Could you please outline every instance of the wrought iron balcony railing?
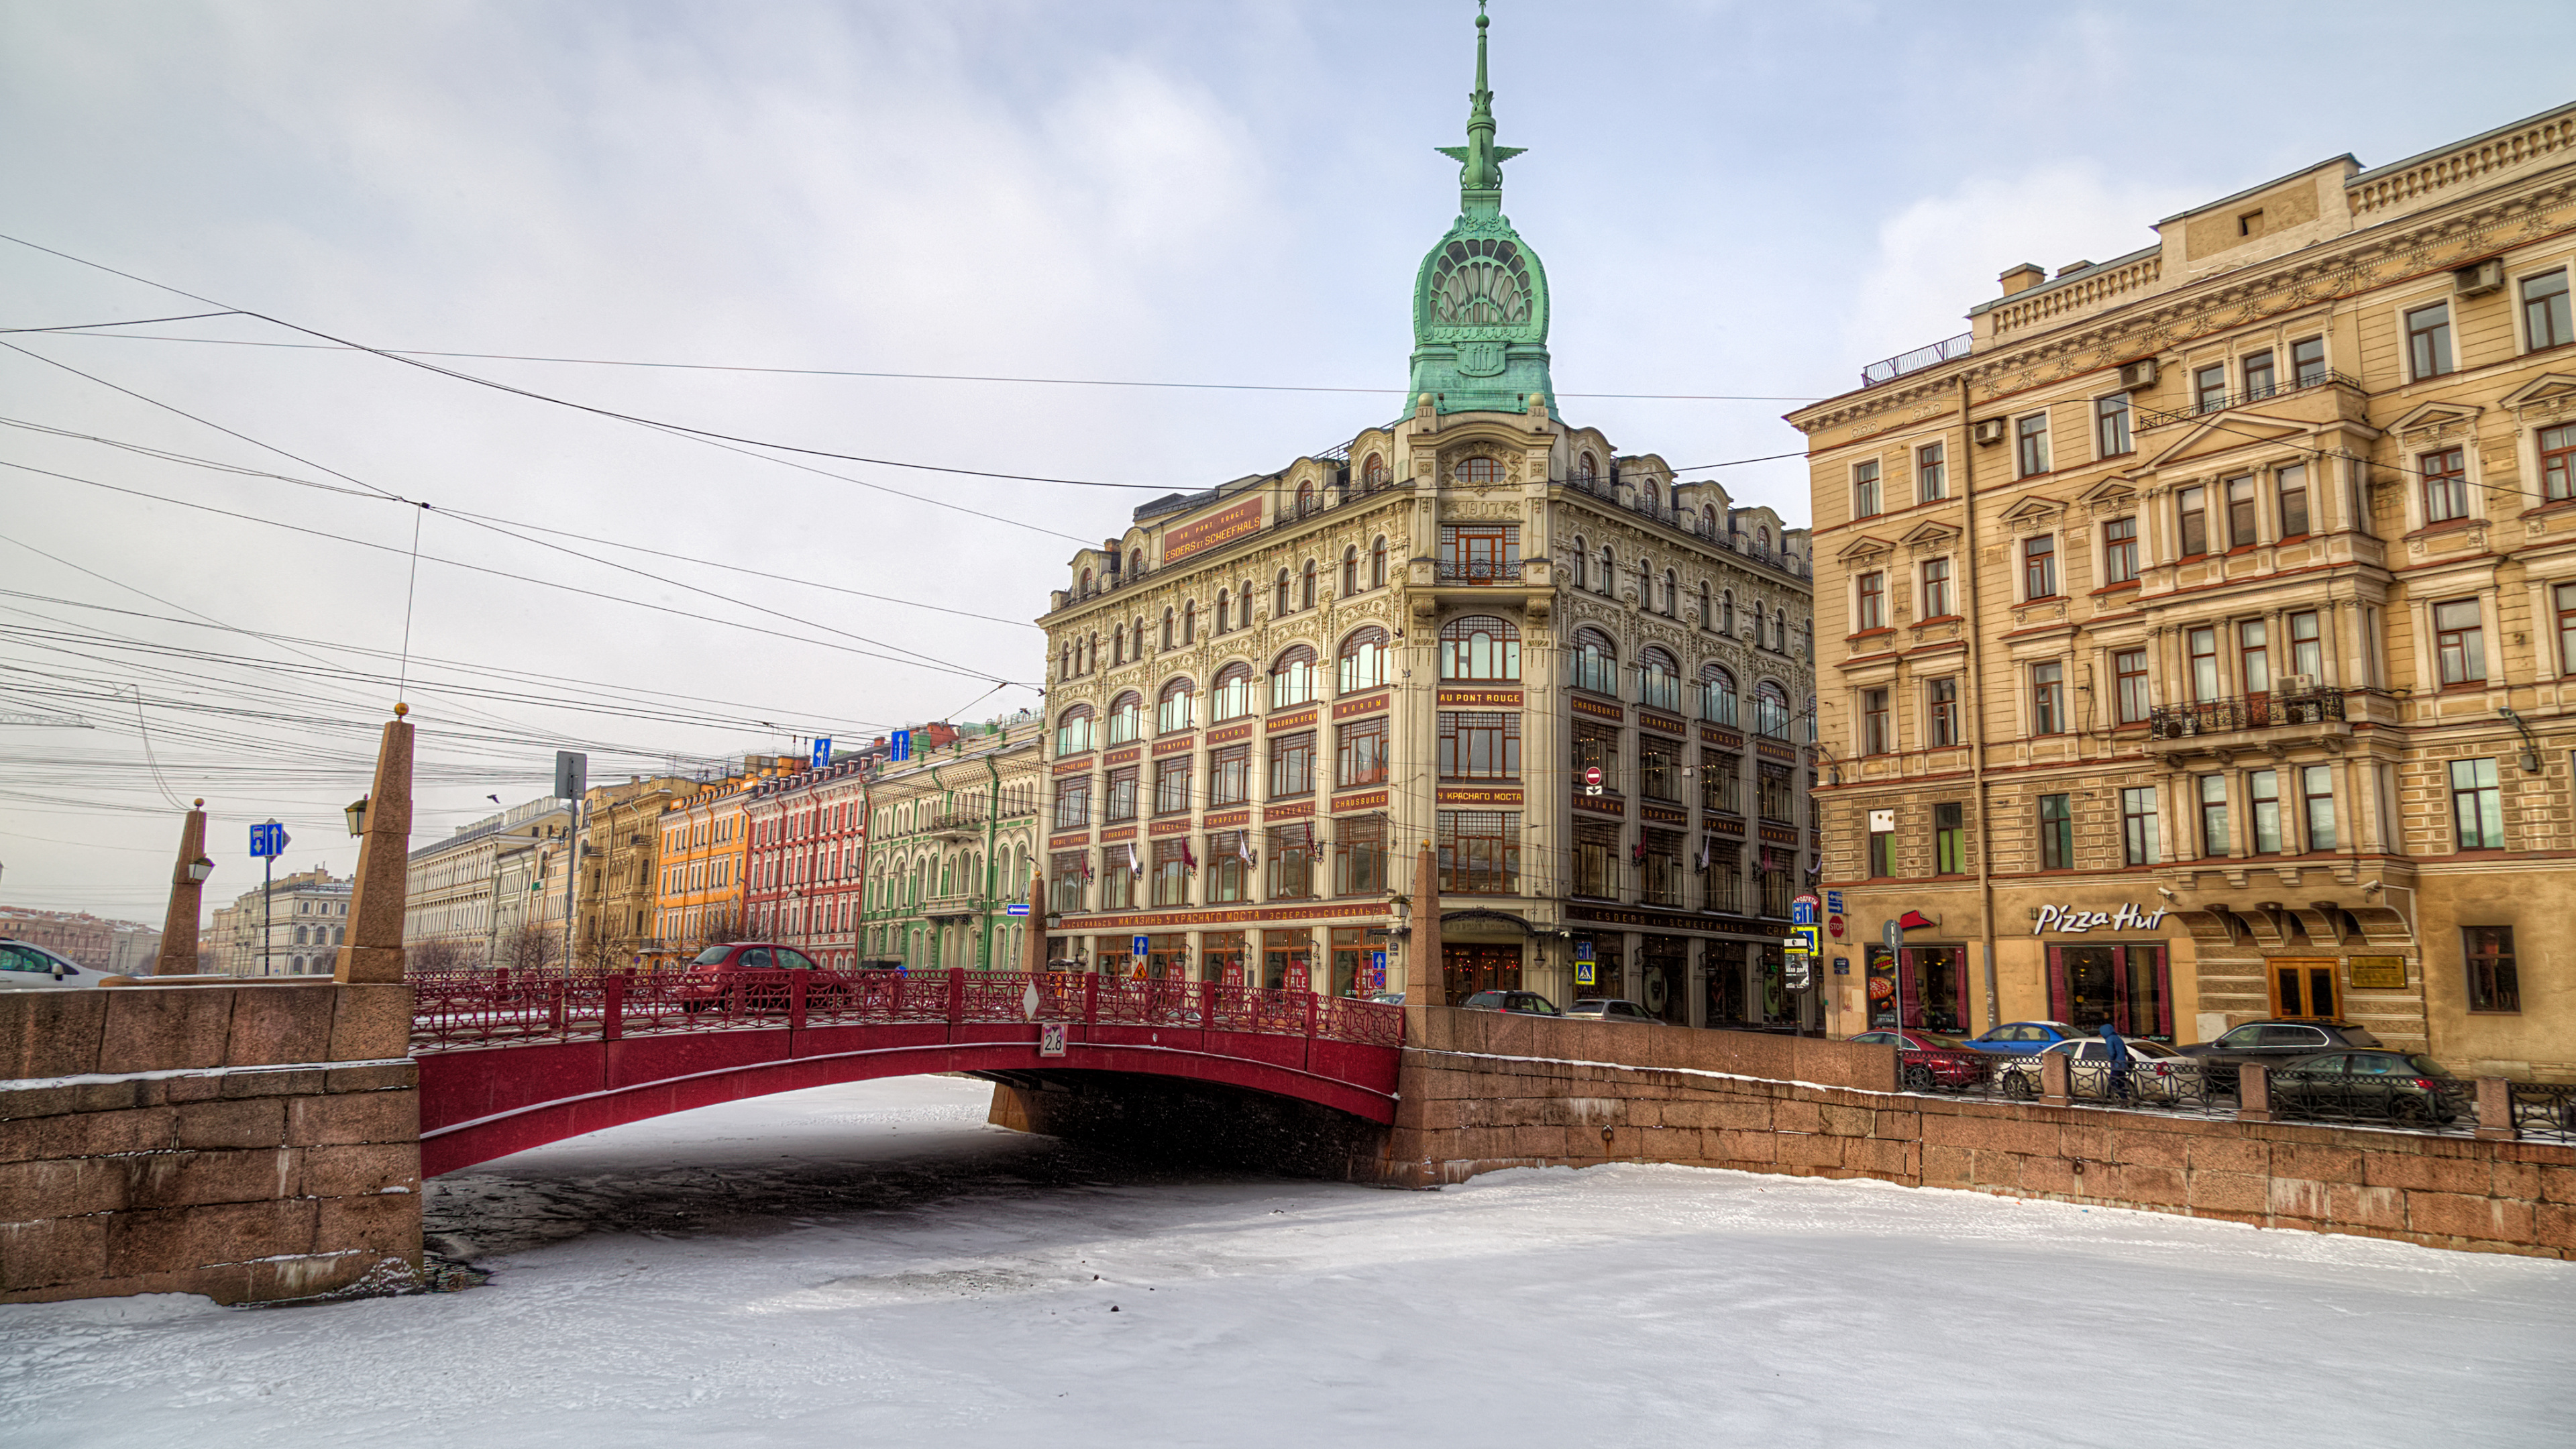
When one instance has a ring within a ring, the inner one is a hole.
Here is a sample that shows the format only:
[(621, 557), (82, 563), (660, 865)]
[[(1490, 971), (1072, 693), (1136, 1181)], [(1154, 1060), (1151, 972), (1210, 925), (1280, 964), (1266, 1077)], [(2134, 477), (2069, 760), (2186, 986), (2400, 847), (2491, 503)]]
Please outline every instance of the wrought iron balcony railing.
[(1480, 585), (1519, 582), (1523, 576), (1522, 561), (1466, 560), (1443, 560), (1438, 564), (1437, 579), (1441, 584), (1463, 584)]
[(1901, 376), (1970, 354), (1973, 343), (1973, 332), (1943, 340), (1866, 366), (1861, 371), (1863, 388), (1890, 382)]
[(2174, 739), (2295, 724), (2338, 722), (2346, 720), (2345, 691), (2339, 688), (2322, 688), (2299, 694), (2265, 694), (2152, 708), (2149, 718), (2151, 739)]

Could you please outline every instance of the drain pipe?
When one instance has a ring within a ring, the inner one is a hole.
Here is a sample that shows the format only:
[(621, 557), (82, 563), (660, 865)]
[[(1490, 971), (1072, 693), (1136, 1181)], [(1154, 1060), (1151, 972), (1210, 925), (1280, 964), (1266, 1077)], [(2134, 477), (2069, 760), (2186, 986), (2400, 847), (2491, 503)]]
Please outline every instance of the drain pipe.
[(1991, 875), (1991, 831), (1985, 775), (1987, 740), (1983, 698), (1981, 600), (1975, 508), (1974, 449), (1970, 380), (1963, 374), (1958, 380), (1960, 403), (1960, 468), (1963, 508), (1963, 593), (1967, 608), (1968, 665), (1965, 707), (1968, 713), (1973, 801), (1977, 819), (1975, 835), (1983, 949), (1983, 980), (1988, 1028), (2001, 1023), (1994, 893)]

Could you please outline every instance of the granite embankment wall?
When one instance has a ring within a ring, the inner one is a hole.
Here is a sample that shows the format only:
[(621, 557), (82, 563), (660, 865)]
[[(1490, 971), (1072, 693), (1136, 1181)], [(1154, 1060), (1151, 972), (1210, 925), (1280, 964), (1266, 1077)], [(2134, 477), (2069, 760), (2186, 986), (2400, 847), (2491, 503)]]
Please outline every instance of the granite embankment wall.
[(2576, 1257), (2576, 1147), (2509, 1140), (1897, 1093), (1893, 1048), (1673, 1028), (1614, 1025), (1411, 1008), (1398, 1117), (1372, 1162), (1354, 1162), (1354, 1177), (1424, 1187), (1507, 1167), (1644, 1161), (1807, 1176), (1850, 1177), (2214, 1218), (2247, 1224), (2392, 1238), (2433, 1246)]
[(167, 1291), (203, 1293), (221, 1302), (276, 1301), (409, 1281), (421, 1267), (421, 1207), (416, 1070), (407, 1057), (411, 1018), (409, 987), (309, 981), (246, 983), (180, 980), (95, 990), (0, 993), (0, 1303)]

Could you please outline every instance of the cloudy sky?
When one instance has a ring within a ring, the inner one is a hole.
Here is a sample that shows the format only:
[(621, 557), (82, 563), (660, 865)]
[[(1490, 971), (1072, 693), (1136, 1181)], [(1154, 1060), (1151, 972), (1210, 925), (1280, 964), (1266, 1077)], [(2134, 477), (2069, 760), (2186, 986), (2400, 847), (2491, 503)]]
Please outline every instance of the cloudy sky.
[[(1138, 500), (1281, 466), (1399, 412), (1414, 264), (1455, 212), (1455, 167), (1429, 150), (1462, 139), (1473, 8), (1457, 0), (1271, 3), (189, 4), (0, 0), (0, 327), (37, 328), (227, 311), (256, 313), (0, 340), (0, 710), (91, 726), (0, 724), (0, 902), (160, 919), (179, 800), (209, 799), (220, 900), (257, 885), (242, 827), (274, 815), (298, 837), (285, 865), (354, 862), (337, 807), (365, 790), (375, 731), (399, 690), (423, 730), (418, 842), (543, 791), (556, 746), (588, 748), (594, 780), (935, 717), (982, 718), (1035, 703), (1043, 636), (1030, 625), (1078, 542), (1117, 532)], [(2156, 218), (2346, 151), (2376, 165), (2567, 102), (2576, 12), (2561, 4), (2442, 6), (2437, 59), (2416, 6), (1795, 4), (1501, 2), (1492, 63), (1512, 214), (1556, 287), (1555, 375), (1566, 414), (1682, 466), (1794, 451), (1783, 409), (1848, 387), (1862, 363), (1953, 334), (2008, 264), (2106, 258), (2146, 244)], [(1788, 461), (1725, 470), (1736, 496), (1805, 517), (1802, 468)], [(329, 344), (476, 355), (420, 358), (514, 392)], [(1154, 387), (851, 376), (856, 372), (1195, 385)]]

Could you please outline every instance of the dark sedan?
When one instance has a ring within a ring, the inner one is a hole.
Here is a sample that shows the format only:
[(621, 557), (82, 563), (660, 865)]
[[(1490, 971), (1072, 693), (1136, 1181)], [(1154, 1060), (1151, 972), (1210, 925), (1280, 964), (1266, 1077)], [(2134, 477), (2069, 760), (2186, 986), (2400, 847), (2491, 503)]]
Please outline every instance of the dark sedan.
[(1547, 998), (1536, 993), (1512, 990), (1487, 990), (1474, 993), (1460, 1003), (1463, 1008), (1521, 1014), (1560, 1016), (1560, 1012)]
[(2204, 1062), (2211, 1083), (2223, 1089), (2233, 1089), (2237, 1066), (2250, 1062), (2273, 1068), (2335, 1049), (2381, 1049), (2382, 1045), (2369, 1031), (2346, 1022), (2265, 1020), (2237, 1026), (2214, 1041), (2181, 1047), (2183, 1054)]
[(2267, 1079), (2273, 1110), (2279, 1115), (2402, 1125), (2449, 1124), (2475, 1111), (2471, 1085), (2455, 1077), (2429, 1057), (2383, 1049), (2327, 1053), (2301, 1058), (2268, 1069)]
[(1902, 1030), (1878, 1029), (1854, 1035), (1851, 1041), (1868, 1044), (1896, 1044), (1901, 1052), (1900, 1082), (1906, 1091), (1924, 1091), (1938, 1088), (1954, 1090), (1983, 1083), (1993, 1066), (1984, 1054), (1972, 1049), (1959, 1037), (1911, 1029)]

